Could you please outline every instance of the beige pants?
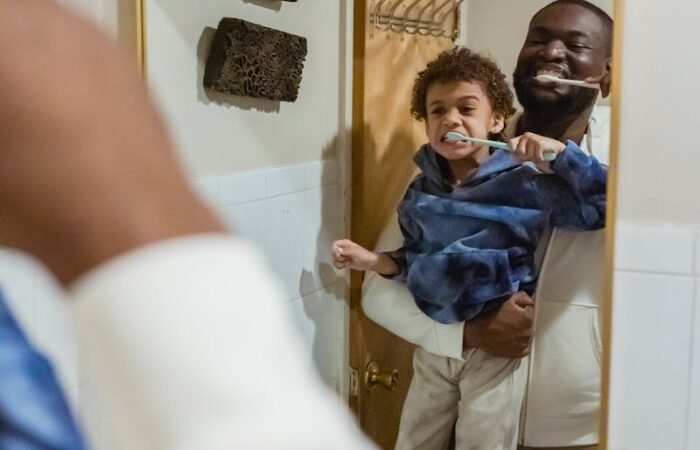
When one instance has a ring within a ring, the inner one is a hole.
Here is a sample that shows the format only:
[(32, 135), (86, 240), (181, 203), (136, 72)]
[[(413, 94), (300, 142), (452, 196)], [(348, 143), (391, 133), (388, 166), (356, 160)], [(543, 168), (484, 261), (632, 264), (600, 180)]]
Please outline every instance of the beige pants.
[(396, 450), (443, 450), (448, 448), (453, 429), (455, 430), (456, 450), (516, 450), (519, 418), (525, 381), (525, 370), (518, 370), (521, 366), (521, 360), (494, 357), (478, 349), (472, 350), (464, 361), (431, 354), (419, 348), (414, 353), (414, 374), (407, 396), (402, 413)]

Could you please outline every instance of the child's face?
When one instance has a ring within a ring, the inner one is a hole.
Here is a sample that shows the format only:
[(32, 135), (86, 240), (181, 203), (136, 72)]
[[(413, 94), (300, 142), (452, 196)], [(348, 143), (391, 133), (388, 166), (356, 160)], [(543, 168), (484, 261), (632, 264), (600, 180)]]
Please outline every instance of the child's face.
[(450, 131), (456, 131), (471, 137), (487, 139), (489, 134), (500, 132), (504, 126), (504, 120), (501, 115), (493, 112), (490, 102), (480, 84), (462, 81), (454, 81), (445, 83), (435, 83), (429, 86), (426, 96), (427, 113), (426, 122), (426, 132), (431, 146), (439, 154), (448, 160), (479, 159), (488, 154), (488, 147), (481, 144), (462, 142), (449, 141), (445, 139), (446, 133)]

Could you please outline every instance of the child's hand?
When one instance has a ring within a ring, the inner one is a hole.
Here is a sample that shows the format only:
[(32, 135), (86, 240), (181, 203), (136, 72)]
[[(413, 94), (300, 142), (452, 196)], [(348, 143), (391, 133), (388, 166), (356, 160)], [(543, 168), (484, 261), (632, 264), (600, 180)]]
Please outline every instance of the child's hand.
[(332, 246), (333, 266), (339, 269), (348, 268), (359, 271), (373, 270), (379, 259), (379, 255), (364, 248), (352, 241), (347, 239), (339, 240), (333, 242)]
[(565, 144), (559, 141), (529, 132), (520, 136), (510, 139), (508, 143), (511, 149), (524, 160), (536, 162), (541, 162), (545, 161), (544, 156), (545, 152), (553, 152), (558, 154), (566, 148)]

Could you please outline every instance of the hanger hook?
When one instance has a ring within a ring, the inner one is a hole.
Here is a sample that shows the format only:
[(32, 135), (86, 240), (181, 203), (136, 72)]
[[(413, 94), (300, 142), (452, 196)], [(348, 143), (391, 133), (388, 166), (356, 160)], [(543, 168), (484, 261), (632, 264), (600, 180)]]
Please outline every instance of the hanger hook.
[[(453, 6), (448, 14), (446, 14), (444, 18), (447, 18), (449, 14), (453, 14), (465, 0), (456, 0), (456, 2)], [(458, 23), (455, 23), (453, 28), (452, 35), (453, 36), (449, 36), (446, 32), (444, 35), (446, 37), (453, 39), (453, 40), (457, 38), (458, 32), (458, 27), (459, 29)]]
[[(433, 36), (438, 37), (450, 37), (445, 26), (445, 22), (447, 18), (456, 11), (459, 6), (465, 0), (453, 0), (453, 4), (451, 8), (442, 15), (439, 21), (438, 21), (441, 25), (440, 33), (438, 34), (433, 33)], [(456, 23), (454, 29), (455, 31), (457, 27)], [(453, 32), (454, 35), (454, 30)]]
[(380, 22), (381, 8), (383, 5), (388, 0), (379, 0), (374, 9), (372, 13), (370, 18), (375, 28), (379, 29)]
[[(388, 19), (389, 21), (387, 26), (384, 31), (395, 31), (393, 27), (394, 23), (395, 16), (394, 15), (399, 6), (405, 1), (403, 0), (397, 0), (394, 4), (390, 9), (388, 15)], [(397, 31), (399, 32), (402, 30), (400, 29)]]
[(404, 14), (403, 21), (403, 29), (406, 33), (411, 34), (416, 34), (420, 28), (420, 24), (418, 24), (414, 27), (413, 31), (410, 31), (407, 23), (410, 12), (422, 1), (420, 0), (415, 0), (413, 3), (408, 6)]
[(446, 0), (441, 4), (437, 8), (433, 10), (433, 15), (432, 13), (431, 20), (432, 24), (430, 28), (429, 34), (437, 37), (442, 35), (444, 33), (443, 22), (445, 15), (438, 21), (437, 17), (440, 11), (451, 3), (454, 4), (454, 0)]
[(419, 35), (426, 36), (430, 35), (432, 30), (432, 26), (431, 19), (425, 18), (423, 17), (427, 10), (431, 7), (435, 10), (437, 0), (433, 0), (426, 4), (420, 11), (418, 17), (418, 21), (421, 23), (427, 24), (427, 32), (421, 31), (421, 25), (419, 25), (417, 32)]

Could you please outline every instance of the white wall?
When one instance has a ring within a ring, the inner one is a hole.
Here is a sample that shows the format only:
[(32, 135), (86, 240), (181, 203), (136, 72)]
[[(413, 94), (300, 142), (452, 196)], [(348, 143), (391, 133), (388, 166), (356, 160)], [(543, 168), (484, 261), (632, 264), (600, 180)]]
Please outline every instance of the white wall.
[(700, 48), (694, 43), (690, 30), (696, 29), (700, 16), (700, 4), (690, 0), (677, 0), (662, 3), (649, 0), (627, 0), (624, 21), (625, 30), (623, 60), (622, 106), (623, 110), (621, 136), (619, 201), (618, 216), (624, 220), (670, 222), (686, 225), (697, 225), (700, 221), (700, 203), (697, 196), (700, 185), (697, 180), (698, 146), (693, 136), (697, 126), (698, 101), (700, 97), (700, 85), (697, 81), (697, 75), (700, 71)]
[[(292, 3), (251, 0), (205, 0), (194, 6), (190, 1), (146, 0), (147, 75), (149, 85), (174, 134), (186, 167), (205, 196), (235, 231), (259, 244), (285, 285), (291, 308), (309, 342), (310, 357), (329, 384), (343, 390), (344, 371), (338, 361), (338, 339), (344, 336), (344, 285), (329, 265), (331, 241), (342, 236), (345, 228), (345, 162), (349, 160), (350, 98), (347, 80), (350, 76), (347, 26), (353, 20), (349, 2), (320, 0)], [(211, 31), (222, 17), (235, 17), (307, 37), (308, 51), (298, 101), (291, 103), (226, 96), (205, 92), (201, 84)]]
[[(319, 0), (291, 3), (271, 1), (200, 0), (195, 6), (191, 1), (147, 0), (148, 83), (168, 118), (189, 169), (196, 176), (225, 174), (229, 172), (275, 165), (334, 158), (338, 155), (337, 140), (345, 123), (345, 98), (339, 95), (345, 74), (341, 67), (345, 62), (345, 36), (341, 36), (340, 22), (346, 2)], [(207, 29), (214, 29), (222, 17), (237, 17), (279, 30), (307, 37), (308, 51), (298, 99), (295, 103), (248, 99), (217, 95), (204, 91), (201, 84), (205, 61), (211, 36)]]
[(697, 199), (700, 183), (694, 167), (700, 164), (697, 144), (693, 141), (700, 91), (695, 79), (700, 67), (697, 41), (691, 35), (700, 19), (700, 3), (688, 0), (626, 0), (622, 19), (623, 43), (618, 185), (617, 228), (613, 309), (611, 387), (609, 433), (611, 450), (695, 450), (700, 448), (700, 287), (700, 204)]

